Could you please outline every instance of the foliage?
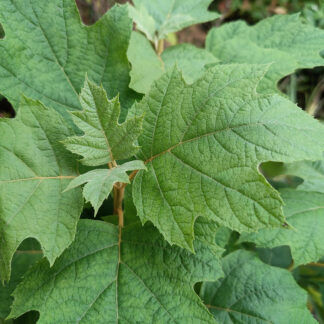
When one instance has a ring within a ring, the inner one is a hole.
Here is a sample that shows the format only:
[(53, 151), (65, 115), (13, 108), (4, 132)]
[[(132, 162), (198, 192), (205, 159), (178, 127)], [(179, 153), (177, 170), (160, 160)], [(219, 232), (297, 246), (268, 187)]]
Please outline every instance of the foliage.
[[(0, 318), (11, 323), (37, 322), (34, 311), (39, 313), (38, 323), (314, 323), (323, 317), (324, 286), (316, 267), (323, 267), (324, 193), (323, 169), (324, 125), (300, 108), (276, 88), (279, 80), (301, 68), (323, 65), (324, 34), (315, 16), (283, 15), (265, 19), (252, 27), (241, 21), (222, 24), (224, 16), (217, 20), (208, 35), (206, 48), (198, 48), (191, 44), (175, 44), (164, 50), (165, 39), (174, 33), (193, 24), (215, 20), (220, 14), (208, 10), (211, 0), (134, 1), (134, 5), (116, 5), (92, 26), (82, 26), (74, 0), (33, 0), (29, 7), (21, 0), (1, 0), (0, 19), (6, 37), (0, 41), (0, 93), (10, 101), (17, 113), (16, 118), (0, 118), (0, 275), (4, 285), (0, 289)], [(132, 32), (132, 19), (137, 29)]]

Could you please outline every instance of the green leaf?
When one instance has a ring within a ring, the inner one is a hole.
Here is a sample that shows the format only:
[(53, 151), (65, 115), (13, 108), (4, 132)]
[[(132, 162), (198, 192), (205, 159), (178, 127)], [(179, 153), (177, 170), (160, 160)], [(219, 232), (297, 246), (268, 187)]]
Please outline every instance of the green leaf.
[(167, 0), (161, 1), (153, 0), (133, 0), (134, 6), (129, 6), (129, 11), (130, 15), (134, 20), (138, 30), (142, 31), (150, 41), (156, 44), (158, 40), (166, 38), (169, 33), (175, 32), (192, 25), (213, 20), (219, 17), (219, 14), (215, 12), (211, 12), (207, 10), (212, 0)]
[(258, 86), (258, 90), (263, 92), (270, 93), (274, 91), (278, 92), (277, 83), (281, 78), (292, 73), (297, 69), (306, 68), (310, 68), (324, 64), (324, 60), (320, 55), (320, 51), (324, 49), (324, 31), (303, 23), (299, 18), (299, 15), (276, 15), (272, 17), (261, 21), (254, 26), (248, 26), (245, 22), (241, 21), (225, 24), (219, 28), (215, 28), (210, 31), (207, 37), (206, 44), (206, 48), (224, 63), (271, 63), (269, 70)]
[(304, 161), (296, 162), (288, 164), (284, 164), (282, 169), (282, 173), (290, 175), (298, 176), (304, 180), (302, 184), (298, 186), (298, 189), (308, 191), (315, 191), (319, 192), (324, 193), (324, 160), (320, 160), (316, 161)]
[(147, 96), (130, 111), (130, 116), (145, 114), (143, 124), (143, 132), (139, 139), (141, 147), (138, 158), (145, 161), (148, 172), (140, 171), (134, 179), (133, 195), (138, 214), (143, 223), (151, 221), (169, 242), (192, 250), (193, 232), (193, 224), (198, 216), (206, 217), (233, 230), (241, 231), (253, 231), (267, 227), (278, 227), (284, 224), (281, 198), (258, 171), (258, 165), (265, 161), (290, 161), (321, 157), (324, 145), (315, 138), (324, 137), (324, 127), (291, 102), (278, 95), (258, 95), (255, 90), (268, 67), (257, 65), (219, 65), (209, 70), (204, 77), (192, 85), (187, 85), (183, 80), (181, 74), (176, 69), (166, 74), (156, 82)]
[(73, 136), (63, 141), (67, 148), (72, 152), (85, 157), (80, 161), (84, 164), (90, 166), (98, 166), (121, 159), (126, 159), (134, 155), (137, 151), (139, 147), (134, 144), (142, 130), (142, 117), (136, 117), (128, 120), (122, 124), (118, 123), (120, 112), (120, 106), (118, 97), (111, 100), (107, 99), (107, 94), (102, 86), (98, 86), (86, 79), (84, 87), (80, 95), (80, 101), (84, 111), (78, 112), (72, 112), (73, 120), (78, 127), (84, 132), (84, 136)]
[(198, 79), (203, 76), (207, 69), (207, 68), (212, 66), (219, 62), (219, 60), (205, 49), (198, 48), (190, 44), (180, 44), (175, 46), (167, 48), (162, 54), (162, 59), (164, 63), (167, 70), (173, 68), (175, 64), (182, 71), (183, 77), (187, 84), (191, 84)]
[(215, 317), (218, 322), (224, 324), (258, 323), (284, 324), (291, 323), (306, 324), (317, 323), (307, 308), (307, 294), (303, 289), (298, 286), (290, 272), (286, 270), (273, 267), (265, 264), (256, 257), (253, 253), (242, 250), (227, 255), (223, 260), (223, 268), (226, 276), (214, 283), (204, 283), (201, 292), (201, 296), (209, 309)]
[(104, 200), (108, 198), (108, 196), (113, 188), (113, 185), (118, 182), (129, 183), (129, 175), (125, 172), (142, 169), (146, 169), (144, 162), (136, 160), (137, 161), (131, 161), (118, 166), (111, 169), (96, 169), (83, 174), (72, 180), (68, 186), (65, 191), (73, 189), (86, 183), (83, 189), (83, 196), (85, 197), (86, 201), (91, 203), (95, 210), (95, 216), (98, 211)]
[(131, 72), (130, 73), (131, 81), (129, 86), (136, 91), (140, 93), (147, 93), (150, 88), (152, 83), (156, 80), (163, 74), (164, 70), (164, 65), (162, 60), (158, 57), (153, 48), (150, 42), (141, 34), (137, 32), (132, 32), (129, 47), (127, 53), (128, 59), (132, 66)]
[(29, 237), (35, 237), (40, 243), (45, 255), (51, 264), (70, 245), (74, 238), (78, 219), (81, 213), (83, 205), (81, 189), (75, 189), (68, 192), (62, 193), (70, 181), (77, 176), (77, 164), (72, 154), (65, 149), (59, 141), (74, 134), (66, 125), (62, 117), (52, 109), (47, 108), (40, 103), (26, 98), (22, 98), (18, 115), (15, 119), (0, 119), (0, 134), (4, 140), (0, 144), (0, 235), (1, 239), (0, 250), (0, 275), (3, 280), (10, 280), (10, 262), (15, 251), (22, 241)]
[(259, 257), (263, 262), (272, 266), (288, 269), (292, 266), (293, 262), (290, 249), (288, 246), (279, 246), (271, 249), (269, 248), (257, 248), (256, 251)]
[(67, 110), (81, 110), (78, 94), (83, 84), (86, 72), (92, 80), (99, 84), (102, 83), (110, 98), (119, 93), (123, 108), (129, 108), (136, 97), (135, 93), (128, 88), (129, 80), (129, 65), (126, 54), (133, 23), (128, 16), (127, 6), (115, 6), (95, 24), (89, 27), (82, 24), (76, 7), (75, 0), (34, 0), (27, 4), (23, 1), (9, 0), (1, 0), (0, 5), (0, 21), (4, 28), (6, 36), (0, 43), (0, 91), (14, 106), (18, 105), (22, 93), (28, 97), (42, 101), (46, 106), (51, 107), (68, 117)]
[(290, 247), (295, 266), (315, 261), (321, 258), (324, 254), (324, 247), (323, 243), (324, 231), (324, 193), (312, 192), (290, 189), (284, 189), (281, 193), (285, 203), (284, 212), (288, 222), (294, 228), (290, 230), (286, 229), (264, 229), (257, 233), (243, 234), (239, 241), (248, 241), (256, 243), (259, 247), (274, 247), (282, 245), (287, 245)]
[(181, 44), (167, 48), (160, 57), (155, 52), (150, 42), (141, 34), (137, 32), (133, 32), (131, 38), (130, 45), (127, 53), (129, 61), (132, 65), (132, 69), (130, 74), (131, 78), (130, 87), (140, 93), (147, 93), (150, 89), (152, 83), (162, 76), (163, 72), (173, 69), (175, 64), (182, 71), (184, 80), (188, 83), (192, 83), (202, 77), (207, 68), (217, 63), (218, 61), (213, 54), (204, 49), (198, 48), (190, 44)]
[(217, 241), (217, 244), (216, 241), (216, 237), (221, 228), (217, 223), (206, 219), (206, 218), (202, 217), (198, 218), (195, 224), (195, 240), (198, 240), (202, 242), (211, 249), (211, 250), (215, 255), (216, 256), (220, 258), (224, 251), (223, 247), (219, 246)]
[(196, 243), (196, 255), (176, 247), (170, 247), (163, 239), (156, 229), (151, 226), (142, 227), (137, 223), (123, 229), (121, 239), (117, 226), (93, 220), (80, 220), (76, 239), (70, 247), (58, 260), (51, 269), (44, 260), (26, 274), (24, 281), (14, 292), (15, 299), (10, 317), (16, 317), (32, 309), (40, 312), (39, 324), (46, 323), (149, 323), (215, 323), (212, 317), (193, 290), (194, 283), (204, 280), (217, 280), (222, 274), (218, 259), (200, 242)]
[(25, 240), (16, 252), (13, 258), (12, 263), (12, 275), (9, 282), (4, 285), (0, 285), (0, 321), (8, 316), (10, 312), (10, 307), (13, 301), (12, 293), (16, 287), (21, 281), (23, 276), (28, 269), (42, 257), (42, 253), (39, 249), (39, 246), (32, 240)]

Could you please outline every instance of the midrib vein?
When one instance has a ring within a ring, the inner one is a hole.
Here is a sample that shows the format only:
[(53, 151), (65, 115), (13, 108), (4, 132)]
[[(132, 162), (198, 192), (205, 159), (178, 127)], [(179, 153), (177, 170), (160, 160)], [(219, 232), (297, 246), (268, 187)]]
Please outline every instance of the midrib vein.
[(211, 136), (217, 133), (228, 131), (232, 131), (233, 129), (237, 129), (237, 128), (249, 126), (264, 125), (263, 123), (256, 123), (252, 124), (244, 124), (226, 128), (218, 130), (204, 134), (200, 135), (190, 139), (184, 141), (180, 141), (180, 142), (174, 145), (163, 151), (152, 156), (144, 162), (146, 164), (152, 161), (162, 155), (172, 151), (173, 150), (179, 146), (183, 145), (184, 144), (192, 142), (208, 136)]

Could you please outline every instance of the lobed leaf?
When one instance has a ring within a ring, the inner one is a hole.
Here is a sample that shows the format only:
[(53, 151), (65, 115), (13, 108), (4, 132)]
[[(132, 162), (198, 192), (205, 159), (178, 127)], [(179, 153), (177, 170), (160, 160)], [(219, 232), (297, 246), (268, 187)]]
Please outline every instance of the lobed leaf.
[(320, 51), (324, 50), (324, 31), (303, 23), (299, 18), (299, 14), (295, 15), (274, 15), (273, 17), (265, 19), (253, 26), (248, 26), (244, 21), (239, 21), (225, 24), (221, 27), (212, 29), (209, 33), (206, 40), (206, 48), (224, 63), (250, 63), (260, 64), (271, 63), (270, 67), (264, 78), (257, 87), (260, 92), (271, 93), (274, 91), (278, 91), (277, 86), (278, 81), (285, 76), (293, 73), (296, 69), (307, 68), (311, 68), (324, 65), (324, 60), (320, 55)]
[(100, 207), (113, 189), (113, 185), (118, 182), (124, 183), (128, 183), (130, 182), (128, 174), (125, 172), (142, 169), (146, 169), (144, 162), (136, 160), (137, 161), (131, 161), (115, 167), (111, 169), (98, 169), (92, 170), (73, 179), (65, 190), (67, 191), (82, 185), (85, 184), (83, 191), (83, 195), (87, 202), (91, 203), (95, 210), (95, 217)]
[(0, 144), (0, 276), (2, 280), (10, 280), (10, 265), (14, 252), (23, 240), (29, 237), (35, 237), (40, 243), (45, 256), (51, 264), (71, 243), (74, 239), (77, 223), (83, 207), (83, 201), (80, 189), (75, 189), (65, 193), (61, 193), (72, 179), (78, 175), (77, 164), (72, 154), (65, 149), (59, 141), (73, 134), (72, 130), (68, 127), (62, 117), (52, 109), (47, 108), (40, 103), (23, 97), (18, 114), (15, 119), (0, 119), (0, 133), (3, 139)]
[(124, 323), (215, 323), (212, 317), (193, 290), (193, 286), (197, 281), (218, 279), (222, 273), (217, 259), (212, 252), (201, 243), (196, 241), (196, 255), (176, 247), (170, 247), (152, 226), (143, 227), (137, 223), (126, 227), (120, 233), (117, 226), (99, 221), (80, 220), (76, 239), (66, 252), (57, 261), (51, 269), (44, 259), (26, 275), (24, 280), (14, 292), (15, 299), (10, 317), (16, 317), (30, 310), (38, 310), (40, 314), (39, 324), (48, 323), (109, 323), (113, 322)]
[(272, 248), (277, 246), (286, 245), (290, 247), (292, 256), (294, 261), (294, 266), (305, 264), (319, 260), (324, 254), (323, 238), (324, 234), (324, 193), (289, 189), (284, 189), (281, 193), (285, 203), (284, 212), (288, 222), (294, 228), (290, 230), (284, 229), (263, 229), (257, 233), (243, 234), (240, 239), (241, 242), (246, 241), (253, 242), (262, 247), (268, 247)]
[(149, 40), (156, 44), (159, 39), (164, 39), (170, 33), (175, 32), (192, 25), (213, 20), (219, 17), (219, 14), (215, 12), (211, 12), (207, 10), (212, 0), (164, 0), (163, 2), (156, 0), (133, 0), (134, 6), (129, 5), (129, 12), (137, 26), (137, 29), (143, 32)]
[(281, 324), (293, 323), (306, 324), (317, 323), (307, 308), (307, 292), (298, 286), (290, 272), (264, 264), (251, 252), (240, 250), (226, 256), (223, 260), (223, 268), (226, 276), (214, 283), (204, 283), (200, 294), (207, 306), (218, 322), (224, 324), (258, 323)]
[[(87, 27), (81, 23), (79, 14), (74, 0), (33, 0), (28, 2), (13, 0), (1, 0), (0, 5), (0, 20), (5, 32), (5, 38), (0, 41), (0, 91), (14, 106), (18, 106), (21, 94), (43, 102), (46, 106), (54, 108), (68, 118), (67, 110), (81, 110), (78, 96), (86, 73), (98, 84), (102, 83), (111, 98), (119, 93), (123, 108), (130, 107), (137, 95), (128, 88), (129, 80), (129, 65), (126, 54), (133, 23), (128, 16), (127, 6), (116, 6), (111, 9), (93, 26)], [(123, 112), (124, 117), (126, 108)]]
[(137, 157), (145, 161), (148, 172), (139, 172), (134, 180), (133, 189), (134, 202), (142, 222), (151, 221), (169, 242), (192, 250), (193, 232), (193, 224), (198, 216), (206, 217), (237, 231), (255, 231), (261, 228), (282, 226), (285, 220), (282, 211), (282, 202), (279, 195), (256, 169), (260, 163), (266, 161), (290, 161), (322, 157), (323, 145), (314, 139), (324, 136), (324, 127), (289, 101), (277, 95), (258, 95), (255, 90), (267, 70), (267, 66), (245, 65), (220, 65), (210, 69), (198, 82), (188, 86), (183, 80), (176, 68), (158, 80), (140, 103), (135, 106), (130, 115), (144, 114), (143, 132), (139, 139), (141, 150)]
[(202, 77), (207, 68), (217, 63), (218, 59), (211, 53), (204, 49), (198, 48), (190, 44), (181, 44), (170, 47), (165, 50), (160, 58), (155, 52), (150, 42), (141, 34), (137, 32), (133, 32), (131, 38), (127, 54), (129, 60), (132, 65), (132, 69), (130, 73), (131, 78), (130, 87), (140, 93), (147, 93), (150, 89), (153, 82), (161, 77), (164, 72), (173, 69), (175, 65), (182, 71), (184, 80), (190, 84)]
[(84, 111), (78, 112), (72, 112), (73, 119), (76, 125), (84, 132), (84, 136), (73, 136), (63, 141), (66, 147), (72, 152), (83, 156), (82, 163), (89, 166), (99, 166), (120, 159), (126, 159), (133, 156), (137, 151), (139, 147), (134, 144), (142, 130), (142, 117), (136, 117), (128, 120), (120, 125), (118, 122), (120, 111), (120, 106), (118, 97), (111, 100), (107, 99), (107, 94), (102, 86), (98, 86), (86, 79), (84, 87), (80, 95), (80, 101)]
[(13, 297), (11, 295), (17, 286), (22, 280), (22, 278), (26, 271), (42, 257), (42, 254), (37, 245), (34, 241), (30, 240), (25, 240), (15, 253), (12, 262), (12, 275), (9, 282), (4, 285), (0, 285), (0, 322), (8, 316), (10, 312), (10, 307), (13, 301)]

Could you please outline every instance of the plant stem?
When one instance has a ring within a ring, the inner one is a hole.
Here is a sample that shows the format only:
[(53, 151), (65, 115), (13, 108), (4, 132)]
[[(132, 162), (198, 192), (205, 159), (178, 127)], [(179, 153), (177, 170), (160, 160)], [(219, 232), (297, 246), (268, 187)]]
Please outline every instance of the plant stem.
[(123, 206), (122, 207), (124, 196), (125, 186), (121, 183), (118, 182), (114, 187), (114, 214), (117, 215), (118, 215), (118, 220), (119, 226), (121, 229), (124, 225), (124, 221)]
[(156, 51), (157, 55), (160, 57), (164, 49), (164, 39), (160, 39), (157, 44)]
[(324, 263), (322, 263), (315, 262), (307, 264), (310, 266), (319, 267), (323, 267), (324, 269)]

